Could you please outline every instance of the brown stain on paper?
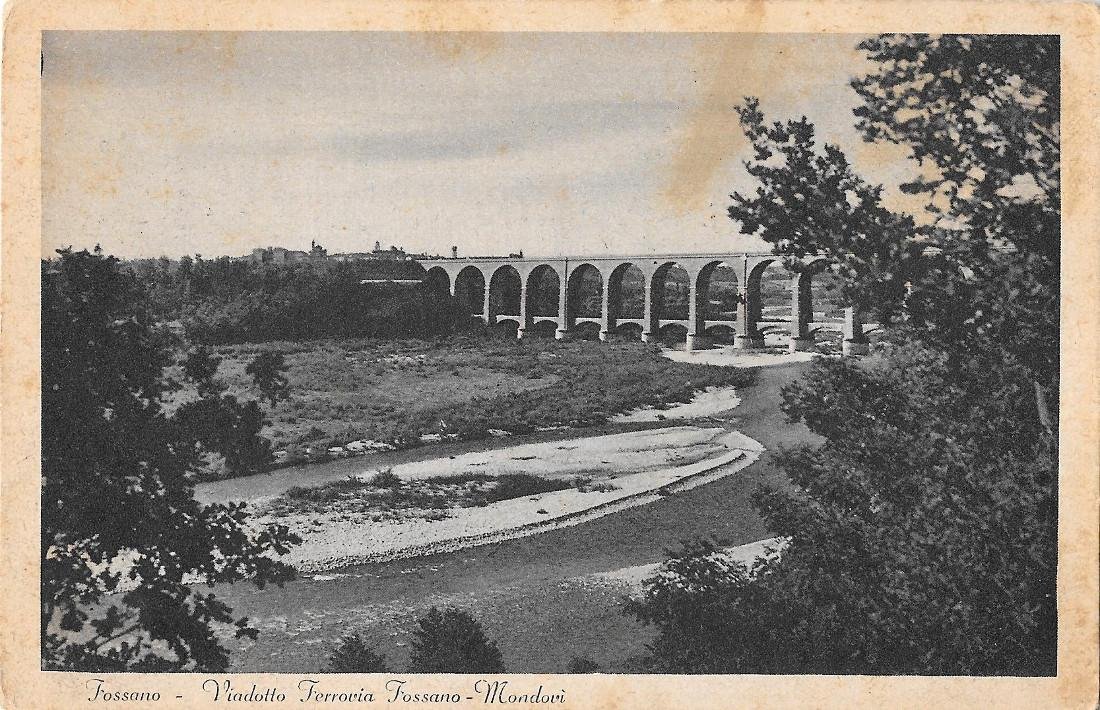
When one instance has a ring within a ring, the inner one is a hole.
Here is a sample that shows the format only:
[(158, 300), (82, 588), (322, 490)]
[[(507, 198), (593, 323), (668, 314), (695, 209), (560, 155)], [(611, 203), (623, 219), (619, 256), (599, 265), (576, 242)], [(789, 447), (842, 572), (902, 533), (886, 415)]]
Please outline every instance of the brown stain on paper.
[(691, 109), (676, 152), (668, 169), (666, 184), (661, 196), (676, 214), (683, 214), (707, 207), (711, 183), (724, 164), (746, 144), (734, 107), (744, 101), (747, 90), (766, 78), (771, 62), (761, 60), (771, 54), (760, 50), (750, 34), (702, 38), (698, 45), (695, 75), (700, 86), (696, 105)]

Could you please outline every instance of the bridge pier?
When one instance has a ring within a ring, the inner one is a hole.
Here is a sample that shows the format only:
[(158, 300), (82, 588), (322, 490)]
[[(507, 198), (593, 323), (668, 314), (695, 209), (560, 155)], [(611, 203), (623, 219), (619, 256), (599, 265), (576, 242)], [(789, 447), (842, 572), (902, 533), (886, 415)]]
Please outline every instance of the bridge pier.
[(688, 277), (688, 330), (685, 340), (685, 351), (689, 352), (699, 349), (704, 349), (710, 345), (710, 340), (705, 334), (705, 324), (701, 317), (701, 312), (699, 280), (700, 274), (696, 271), (687, 271)]
[(520, 272), (520, 295), (519, 304), (520, 308), (519, 321), (519, 325), (517, 329), (517, 339), (524, 340), (526, 330), (529, 326), (527, 300), (528, 300), (527, 285), (527, 280), (528, 274)]
[(697, 334), (688, 333), (686, 337), (685, 345), (685, 349), (690, 352), (690, 351), (709, 348), (712, 345), (713, 341), (711, 337), (701, 333)]
[(815, 340), (809, 328), (812, 313), (811, 288), (811, 275), (808, 270), (794, 275), (791, 281), (792, 296), (791, 317), (791, 326), (789, 342), (789, 352), (802, 352), (814, 350)]
[(654, 318), (654, 310), (652, 301), (653, 297), (653, 291), (652, 286), (653, 274), (645, 271), (644, 288), (644, 301), (643, 330), (641, 334), (641, 342), (646, 343), (655, 342), (658, 338), (659, 325)]
[(844, 319), (842, 349), (842, 356), (858, 356), (867, 355), (870, 351), (868, 338), (863, 334), (862, 314), (856, 307), (847, 307), (844, 312)]

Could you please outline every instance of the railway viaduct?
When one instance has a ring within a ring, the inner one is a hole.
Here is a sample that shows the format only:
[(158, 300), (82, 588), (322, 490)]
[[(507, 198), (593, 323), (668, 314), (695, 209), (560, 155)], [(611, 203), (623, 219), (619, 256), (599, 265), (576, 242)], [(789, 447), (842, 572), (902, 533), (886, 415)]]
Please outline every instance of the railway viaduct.
[[(458, 297), (474, 315), (491, 326), (511, 322), (522, 339), (534, 329), (553, 329), (556, 338), (570, 338), (580, 330), (598, 329), (598, 338), (605, 341), (613, 334), (639, 330), (642, 341), (655, 340), (663, 327), (676, 326), (686, 330), (686, 349), (693, 350), (708, 346), (715, 332), (732, 332), (734, 345), (741, 348), (763, 347), (765, 334), (786, 331), (791, 351), (812, 349), (816, 331), (839, 330), (843, 333), (842, 350), (849, 355), (865, 354), (868, 347), (860, 312), (845, 307), (842, 320), (825, 319), (819, 312), (815, 321), (811, 293), (812, 279), (824, 269), (824, 259), (805, 259), (797, 273), (789, 273), (790, 317), (774, 318), (764, 312), (762, 288), (764, 273), (773, 263), (782, 266), (782, 258), (770, 253), (731, 253), (638, 255), (537, 258), (511, 257), (460, 257), (417, 260), (426, 271), (424, 279), (430, 286)], [(715, 314), (711, 302), (711, 283), (718, 268), (727, 279), (736, 274), (736, 310)], [(670, 288), (685, 290), (682, 274), (676, 283), (668, 277), (676, 267), (687, 273), (686, 313), (667, 313), (665, 292)], [(636, 306), (631, 314), (627, 304)]]

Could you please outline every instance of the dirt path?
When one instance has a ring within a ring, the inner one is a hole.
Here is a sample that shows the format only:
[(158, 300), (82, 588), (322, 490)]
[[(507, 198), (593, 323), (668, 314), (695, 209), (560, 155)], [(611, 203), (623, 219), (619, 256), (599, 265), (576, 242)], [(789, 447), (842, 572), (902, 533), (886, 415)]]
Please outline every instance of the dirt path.
[(768, 451), (754, 464), (730, 477), (642, 506), (576, 526), (488, 546), (414, 559), (348, 568), (333, 578), (299, 580), (279, 589), (258, 590), (245, 584), (222, 588), (217, 593), (237, 611), (254, 619), (261, 629), (260, 639), (234, 654), (234, 671), (319, 671), (340, 635), (358, 630), (401, 669), (407, 656), (407, 631), (413, 618), (433, 604), (466, 608), (477, 617), (500, 646), (509, 672), (563, 672), (570, 658), (582, 655), (595, 659), (605, 670), (623, 670), (628, 657), (643, 652), (646, 631), (618, 611), (625, 590), (591, 580), (588, 575), (661, 561), (665, 550), (700, 534), (709, 534), (725, 545), (739, 545), (771, 536), (751, 506), (751, 494), (759, 484), (782, 486), (786, 480), (771, 461), (776, 449), (812, 439), (806, 428), (789, 424), (778, 408), (781, 387), (805, 368), (804, 362), (759, 369), (756, 383), (745, 390), (731, 426), (764, 445)]

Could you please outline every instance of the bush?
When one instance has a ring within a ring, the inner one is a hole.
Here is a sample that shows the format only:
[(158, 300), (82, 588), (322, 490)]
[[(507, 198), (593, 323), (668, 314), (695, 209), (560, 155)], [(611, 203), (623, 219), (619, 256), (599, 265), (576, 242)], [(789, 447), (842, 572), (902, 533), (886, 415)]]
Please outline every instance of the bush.
[(384, 673), (388, 671), (384, 657), (374, 651), (364, 643), (357, 633), (342, 637), (340, 644), (330, 656), (327, 671), (337, 673)]
[(486, 501), (490, 503), (549, 492), (567, 489), (573, 487), (568, 481), (549, 479), (529, 474), (505, 474), (499, 478), (499, 484), (485, 492)]
[(414, 638), (409, 671), (420, 673), (497, 673), (504, 672), (501, 654), (495, 643), (486, 637), (479, 623), (463, 611), (451, 609), (441, 611), (433, 606), (418, 622), (418, 626), (413, 632)]
[(328, 495), (324, 488), (320, 487), (293, 486), (286, 491), (285, 497), (295, 500), (321, 502), (327, 500)]
[(400, 477), (393, 473), (392, 469), (385, 469), (372, 476), (368, 481), (368, 485), (375, 488), (392, 489), (400, 488), (404, 482)]

